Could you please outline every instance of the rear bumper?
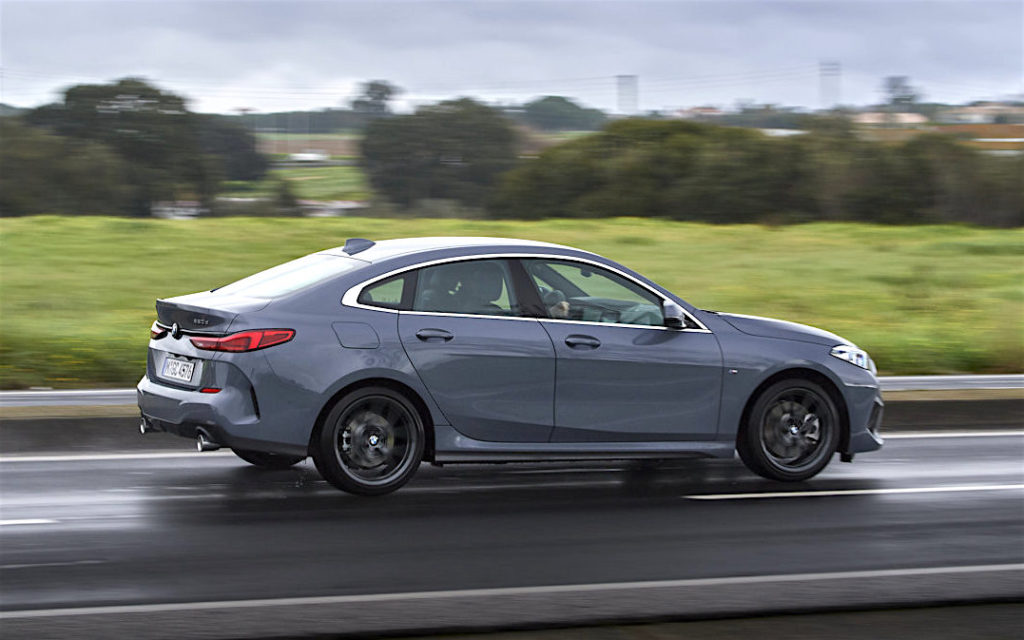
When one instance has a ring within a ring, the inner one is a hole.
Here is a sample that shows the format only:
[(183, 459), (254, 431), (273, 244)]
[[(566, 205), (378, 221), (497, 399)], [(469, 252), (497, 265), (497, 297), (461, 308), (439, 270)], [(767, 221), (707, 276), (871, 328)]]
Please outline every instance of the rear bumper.
[(224, 447), (253, 450), (292, 455), (307, 455), (307, 447), (286, 443), (269, 441), (252, 436), (263, 431), (253, 399), (248, 389), (225, 387), (218, 393), (211, 394), (172, 387), (154, 382), (148, 376), (142, 378), (137, 386), (137, 400), (143, 419), (150, 429), (165, 432), (194, 440), (201, 429), (211, 440)]

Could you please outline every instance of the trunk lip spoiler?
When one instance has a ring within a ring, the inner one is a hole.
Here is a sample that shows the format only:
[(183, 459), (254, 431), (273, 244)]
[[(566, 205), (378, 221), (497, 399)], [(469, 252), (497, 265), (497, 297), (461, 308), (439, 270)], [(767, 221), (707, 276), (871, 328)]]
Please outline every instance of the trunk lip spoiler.
[[(210, 336), (227, 335), (227, 329), (224, 331), (204, 331), (180, 328), (179, 326), (181, 336)], [(169, 333), (173, 328), (173, 324), (168, 325), (157, 320), (155, 324), (161, 328), (167, 330)], [(230, 328), (230, 322), (228, 326)]]

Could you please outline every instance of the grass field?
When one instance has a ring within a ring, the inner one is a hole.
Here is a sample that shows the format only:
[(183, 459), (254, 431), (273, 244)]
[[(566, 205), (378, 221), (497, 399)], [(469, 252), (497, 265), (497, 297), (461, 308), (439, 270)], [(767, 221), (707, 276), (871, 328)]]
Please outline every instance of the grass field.
[(154, 299), (208, 289), (304, 253), (342, 244), (347, 236), (382, 238), (427, 235), (482, 235), (524, 237), (575, 245), (607, 255), (648, 275), (700, 307), (782, 318), (828, 328), (868, 349), (886, 374), (1024, 371), (1024, 231), (952, 227), (885, 227), (850, 224), (817, 224), (786, 227), (716, 226), (632, 219), (519, 222), (345, 218), (317, 219), (217, 219), (174, 221), (103, 218), (36, 217), (0, 220), (0, 385), (6, 389), (31, 386), (76, 387), (131, 385), (142, 375)]
[(278, 180), (287, 180), (297, 198), (315, 200), (367, 200), (370, 196), (370, 189), (362, 169), (357, 166), (331, 166), (329, 167), (297, 167), (271, 170), (263, 180), (253, 182), (239, 181), (230, 181), (225, 184), (225, 191), (219, 195), (229, 197), (274, 197)]
[(356, 132), (342, 132), (326, 134), (297, 134), (264, 132), (257, 135), (259, 149), (262, 153), (273, 154), (283, 154), (296, 153), (311, 150), (321, 150), (333, 156), (356, 156), (359, 152), (359, 144), (363, 134)]

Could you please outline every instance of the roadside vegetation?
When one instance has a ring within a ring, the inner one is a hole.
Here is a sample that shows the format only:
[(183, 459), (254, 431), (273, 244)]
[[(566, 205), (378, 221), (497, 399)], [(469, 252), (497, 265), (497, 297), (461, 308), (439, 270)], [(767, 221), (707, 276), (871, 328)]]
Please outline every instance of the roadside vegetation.
[(370, 191), (363, 170), (357, 166), (329, 166), (325, 167), (302, 167), (271, 169), (261, 181), (229, 181), (224, 184), (225, 191), (220, 195), (227, 197), (274, 198), (279, 192), (281, 181), (285, 181), (296, 198), (321, 201), (332, 200), (345, 200), (364, 201), (370, 198)]
[(645, 219), (551, 220), (533, 222), (350, 218), (312, 219), (239, 218), (172, 221), (97, 217), (43, 216), (1, 220), (0, 384), (3, 388), (117, 386), (133, 385), (142, 374), (154, 299), (208, 289), (300, 255), (343, 243), (347, 237), (383, 238), (434, 235), (478, 235), (520, 237), (574, 245), (601, 253), (643, 272), (699, 307), (775, 317), (824, 327), (858, 343), (872, 354), (885, 374), (991, 373), (1024, 371), (1024, 230), (997, 230), (958, 226), (899, 227), (846, 223), (821, 223), (775, 227), (752, 225), (713, 225)]
[(847, 121), (821, 119), (807, 135), (773, 138), (754, 130), (679, 121), (631, 119), (613, 122), (598, 133), (550, 147), (533, 160), (523, 161), (502, 176), (489, 202), (492, 216), (523, 219), (612, 217), (625, 215), (720, 223), (754, 222), (795, 223), (814, 221), (858, 221), (894, 224), (965, 223), (1009, 227), (1024, 225), (1024, 157), (991, 157), (963, 145), (951, 136), (924, 134), (896, 145), (860, 140)]

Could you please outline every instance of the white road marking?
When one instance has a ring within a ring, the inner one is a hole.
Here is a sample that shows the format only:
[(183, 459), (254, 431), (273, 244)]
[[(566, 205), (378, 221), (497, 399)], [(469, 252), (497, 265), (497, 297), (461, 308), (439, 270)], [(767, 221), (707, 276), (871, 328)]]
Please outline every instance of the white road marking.
[(940, 432), (916, 431), (889, 433), (882, 432), (882, 437), (886, 440), (911, 439), (954, 438), (976, 438), (999, 437), (1011, 437), (1024, 436), (1024, 430), (992, 430), (990, 431), (960, 431)]
[(681, 497), (694, 500), (728, 500), (778, 498), (874, 495), (961, 492), (1024, 490), (1024, 484), (1000, 484), (996, 485), (968, 485), (902, 488), (858, 489), (805, 491), (711, 494), (694, 494)]
[(560, 488), (583, 487), (616, 486), (623, 482), (618, 479), (613, 480), (593, 481), (536, 482), (517, 484), (498, 484), (476, 485), (456, 484), (440, 487), (421, 487), (415, 486), (402, 488), (403, 493), (450, 493), (487, 492), (499, 490), (549, 489)]
[(58, 567), (103, 564), (106, 561), (98, 560), (81, 560), (79, 561), (41, 563), (0, 565), (0, 570), (7, 570), (33, 568)]
[(293, 606), (450, 599), (455, 598), (479, 598), (526, 595), (593, 592), (768, 583), (783, 583), (935, 575), (1022, 571), (1024, 564), (1004, 564), (914, 568), (795, 574), (767, 575), (648, 581), (473, 589), (334, 596), (323, 596), (243, 600), (86, 607), (53, 609), (20, 610), (0, 612), (0, 620), (11, 619), (59, 617), (105, 614), (122, 614)]
[(55, 524), (59, 521), (50, 519), (16, 519), (12, 520), (0, 520), (0, 526), (15, 526), (34, 525)]

